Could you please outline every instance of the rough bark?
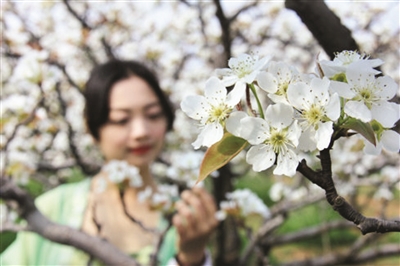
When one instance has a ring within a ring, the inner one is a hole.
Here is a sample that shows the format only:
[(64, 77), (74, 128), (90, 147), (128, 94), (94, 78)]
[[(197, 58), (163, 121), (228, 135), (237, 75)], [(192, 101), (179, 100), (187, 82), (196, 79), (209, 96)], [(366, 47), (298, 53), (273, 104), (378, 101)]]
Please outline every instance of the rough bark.
[(307, 0), (285, 0), (285, 7), (294, 11), (301, 19), (322, 47), (328, 56), (333, 59), (336, 52), (340, 52), (344, 50), (357, 50), (358, 46), (353, 38), (349, 29), (342, 25), (340, 20), (328, 7), (323, 0), (317, 0), (313, 1)]

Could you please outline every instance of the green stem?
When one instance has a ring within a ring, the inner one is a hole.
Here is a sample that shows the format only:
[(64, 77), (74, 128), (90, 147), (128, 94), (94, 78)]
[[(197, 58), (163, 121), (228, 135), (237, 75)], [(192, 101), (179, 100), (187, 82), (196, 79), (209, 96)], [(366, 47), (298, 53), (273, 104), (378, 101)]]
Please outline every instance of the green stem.
[(259, 114), (260, 112), (260, 117), (264, 119), (264, 114), (262, 106), (257, 94), (256, 89), (253, 83), (251, 84), (249, 84), (249, 86), (257, 102), (258, 108)]

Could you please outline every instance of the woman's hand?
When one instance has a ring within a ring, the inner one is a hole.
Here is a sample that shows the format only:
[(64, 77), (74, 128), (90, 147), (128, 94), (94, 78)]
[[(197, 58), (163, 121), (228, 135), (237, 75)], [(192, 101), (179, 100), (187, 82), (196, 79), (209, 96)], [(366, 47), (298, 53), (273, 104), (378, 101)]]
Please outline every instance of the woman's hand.
[(178, 246), (179, 250), (178, 255), (178, 261), (183, 265), (197, 265), (203, 261), (205, 254), (205, 248), (209, 237), (218, 224), (218, 220), (215, 218), (216, 206), (213, 197), (205, 190), (199, 187), (195, 187), (191, 190), (186, 190), (181, 193), (182, 200), (177, 202), (176, 205), (177, 212), (174, 216), (172, 221), (179, 235)]

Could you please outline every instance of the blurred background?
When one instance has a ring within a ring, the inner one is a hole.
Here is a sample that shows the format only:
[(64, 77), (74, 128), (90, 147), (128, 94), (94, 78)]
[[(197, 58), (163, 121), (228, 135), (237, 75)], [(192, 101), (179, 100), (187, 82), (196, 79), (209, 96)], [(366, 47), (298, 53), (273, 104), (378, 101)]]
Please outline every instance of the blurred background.
[[(274, 61), (283, 61), (306, 73), (315, 72), (316, 59), (331, 59), (326, 42), (345, 48), (350, 37), (354, 40), (359, 51), (384, 61), (381, 71), (399, 83), (400, 35), (399, 3), (395, 1), (320, 1), (316, 4), (299, 1), (185, 1), (2, 1), (1, 6), (1, 166), (2, 176), (9, 176), (35, 197), (63, 183), (78, 181), (97, 172), (103, 161), (86, 129), (83, 117), (83, 86), (93, 66), (112, 58), (139, 60), (145, 62), (158, 73), (163, 88), (170, 97), (176, 108), (175, 130), (168, 136), (168, 145), (160, 161), (157, 175), (169, 178), (168, 182), (194, 182), (204, 150), (194, 151), (191, 145), (198, 133), (196, 125), (182, 113), (178, 106), (185, 96), (202, 93), (206, 81), (216, 68), (227, 67), (228, 59), (243, 53), (254, 53), (260, 56), (272, 56)], [(262, 265), (262, 257), (273, 265), (400, 265), (400, 235), (396, 233), (362, 235), (356, 227), (339, 216), (325, 200), (323, 191), (299, 175), (293, 178), (275, 176), (269, 171), (254, 174), (245, 161), (242, 153), (233, 162), (205, 181), (218, 201), (222, 201), (226, 192), (241, 188), (249, 188), (259, 196), (275, 215), (284, 214), (284, 219), (263, 240), (248, 261), (248, 265)], [(363, 154), (362, 140), (355, 138), (349, 138), (335, 144), (332, 154), (333, 168), (338, 192), (366, 216), (399, 219), (400, 193), (399, 154), (383, 153), (377, 157)], [(232, 221), (228, 220), (219, 227), (212, 245), (216, 265), (234, 265), (245, 251), (249, 232)], [(18, 216), (11, 206), (1, 201), (1, 251), (16, 237), (10, 224), (19, 224)], [(258, 220), (249, 218), (250, 227), (257, 229), (260, 225)], [(307, 21), (319, 29), (313, 32), (302, 21)], [(325, 14), (338, 16), (335, 24)], [(348, 29), (348, 34), (341, 34), (340, 24)]]

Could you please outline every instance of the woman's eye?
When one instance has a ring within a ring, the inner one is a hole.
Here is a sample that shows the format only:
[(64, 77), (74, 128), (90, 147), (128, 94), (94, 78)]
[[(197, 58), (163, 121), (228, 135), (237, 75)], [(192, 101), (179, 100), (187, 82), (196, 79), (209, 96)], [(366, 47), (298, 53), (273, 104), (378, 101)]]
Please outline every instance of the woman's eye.
[(147, 115), (148, 118), (152, 120), (156, 120), (164, 117), (164, 113), (162, 112), (158, 112), (156, 113), (152, 113)]
[(109, 123), (115, 125), (124, 125), (128, 123), (129, 121), (129, 119), (121, 119), (117, 120), (109, 120)]

